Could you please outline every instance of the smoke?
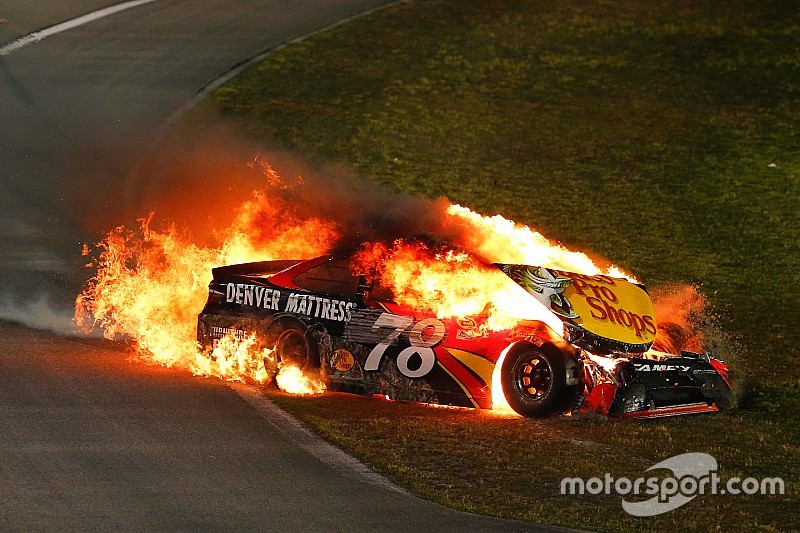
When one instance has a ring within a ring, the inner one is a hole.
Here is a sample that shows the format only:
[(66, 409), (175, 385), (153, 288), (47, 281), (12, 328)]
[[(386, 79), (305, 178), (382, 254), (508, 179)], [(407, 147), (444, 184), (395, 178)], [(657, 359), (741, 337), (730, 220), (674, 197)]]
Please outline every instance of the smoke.
[(119, 226), (138, 228), (137, 219), (155, 212), (153, 225), (174, 223), (188, 231), (197, 242), (212, 242), (216, 228), (225, 227), (235, 215), (235, 208), (263, 183), (263, 176), (246, 166), (258, 149), (250, 143), (241, 141), (225, 125), (178, 131), (154, 145), (151, 133), (96, 131), (79, 146), (43, 148), (41, 156), (28, 163), (6, 162), (15, 170), (0, 183), (4, 227), (0, 232), (0, 281), (3, 291), (0, 301), (1, 319), (61, 333), (73, 333), (69, 318), (74, 312), (74, 300), (94, 273), (84, 266), (88, 259), (81, 257), (82, 246), (101, 242), (110, 230)]
[(229, 223), (237, 206), (264, 183), (246, 165), (258, 151), (257, 147), (239, 139), (227, 126), (213, 125), (192, 130), (182, 129), (153, 145), (147, 135), (132, 135), (121, 144), (117, 138), (105, 143), (100, 140), (74, 154), (65, 173), (69, 178), (61, 181), (61, 194), (70, 213), (91, 242), (99, 241), (109, 230), (118, 226), (135, 227), (138, 220), (154, 212), (156, 224), (176, 223), (190, 229), (195, 237), (201, 240), (211, 236), (213, 228)]
[[(448, 244), (497, 261), (537, 262), (546, 266), (551, 257), (540, 259), (539, 253), (512, 255), (521, 248), (517, 241), (493, 238), (494, 248), (486, 247), (486, 235), (476, 230), (474, 221), (446, 214), (451, 203), (444, 197), (435, 199), (398, 193), (343, 168), (315, 162), (278, 148), (267, 148), (241, 138), (242, 127), (218, 125), (181, 127), (152, 147), (146, 135), (131, 136), (126, 143), (95, 144), (74, 154), (57, 193), (64, 198), (60, 218), (69, 221), (69, 236), (58, 240), (59, 252), (75, 276), (61, 284), (66, 288), (79, 288), (65, 297), (48, 293), (47, 283), (30, 283), (36, 290), (11, 291), (15, 294), (35, 295), (22, 300), (10, 293), (0, 301), (0, 318), (62, 333), (73, 333), (71, 304), (93, 274), (92, 269), (81, 269), (80, 247), (101, 242), (113, 227), (139, 228), (139, 219), (152, 217), (148, 228), (163, 232), (174, 226), (187, 241), (202, 247), (218, 247), (226, 238), (224, 231), (241, 219), (241, 207), (248, 202), (256, 208), (247, 216), (247, 235), (254, 245), (275, 240), (275, 229), (294, 225), (297, 229), (332, 226), (331, 232), (321, 231), (319, 242), (332, 249), (357, 249), (363, 242), (389, 242), (401, 238)], [(698, 350), (698, 343), (710, 341), (695, 323), (706, 307), (703, 298), (693, 288), (678, 290), (663, 289), (654, 294), (660, 316), (669, 316), (673, 322), (662, 328), (662, 340), (672, 351), (681, 349)], [(548, 250), (552, 248), (544, 237), (531, 231), (523, 237)], [(291, 233), (280, 240), (291, 243)], [(322, 221), (317, 227), (306, 221)]]
[(43, 294), (32, 301), (25, 303), (15, 302), (11, 295), (5, 294), (0, 299), (0, 320), (22, 325), (36, 329), (48, 331), (64, 335), (75, 335), (79, 334), (72, 320), (74, 312), (70, 309), (55, 304), (47, 295)]
[[(0, 233), (0, 249), (4, 252), (0, 267), (4, 293), (0, 301), (1, 319), (68, 334), (73, 330), (68, 318), (74, 311), (73, 302), (94, 272), (83, 267), (87, 259), (81, 257), (81, 247), (101, 242), (114, 227), (139, 228), (138, 220), (152, 215), (151, 228), (164, 230), (172, 225), (196, 245), (213, 247), (225, 238), (219, 233), (232, 225), (243, 203), (253, 198), (254, 191), (259, 191), (269, 200), (257, 231), (267, 232), (288, 216), (296, 220), (319, 219), (336, 221), (339, 239), (335, 247), (351, 247), (362, 240), (378, 238), (435, 225), (431, 210), (444, 210), (444, 203), (394, 194), (344, 170), (315, 163), (279, 148), (268, 148), (241, 138), (241, 126), (218, 123), (178, 127), (154, 145), (150, 132), (120, 135), (97, 133), (85, 146), (72, 149), (61, 164), (51, 163), (52, 186), (30, 191), (20, 188), (17, 211), (4, 214), (29, 232), (24, 235)], [(44, 269), (30, 260), (32, 249), (58, 267), (58, 280), (54, 281), (53, 266)], [(263, 165), (268, 160), (285, 184), (270, 183)], [(299, 181), (305, 184), (301, 187), (284, 187)]]
[(447, 198), (432, 200), (419, 196), (409, 196), (390, 191), (364, 179), (333, 172), (322, 175), (312, 173), (304, 186), (288, 191), (288, 202), (306, 206), (309, 214), (336, 221), (343, 230), (337, 246), (343, 248), (353, 248), (367, 241), (390, 241), (401, 237), (426, 236), (448, 241), (457, 240), (457, 234), (446, 222), (446, 211), (449, 204)]
[[(284, 151), (261, 150), (254, 156), (240, 160), (238, 171), (246, 175), (251, 189), (255, 183), (266, 198), (263, 221), (268, 216), (289, 218), (302, 221), (316, 219), (333, 223), (338, 229), (338, 237), (332, 247), (340, 249), (354, 249), (365, 241), (390, 241), (397, 238), (417, 235), (452, 241), (458, 240), (459, 231), (447, 222), (446, 210), (450, 204), (446, 198), (435, 199), (398, 193), (381, 186), (373, 181), (337, 167), (311, 165)], [(233, 214), (242, 203), (239, 197), (232, 202), (229, 213)], [(219, 205), (219, 199), (211, 199), (206, 205)], [(225, 227), (224, 221), (216, 220), (217, 227)], [(169, 209), (171, 216), (175, 210)]]
[[(364, 241), (387, 240), (416, 234), (435, 235), (442, 240), (457, 240), (459, 230), (444, 224), (448, 201), (444, 198), (435, 199), (398, 193), (341, 167), (313, 161), (286, 150), (257, 144), (242, 138), (232, 126), (216, 124), (198, 129), (184, 128), (175, 132), (134, 162), (130, 160), (131, 154), (125, 148), (95, 147), (77, 155), (74, 174), (80, 174), (79, 183), (70, 183), (72, 210), (85, 229), (99, 236), (120, 225), (135, 227), (137, 220), (153, 213), (153, 227), (158, 228), (172, 224), (190, 233), (197, 244), (211, 244), (218, 236), (220, 230), (229, 226), (237, 216), (241, 205), (259, 191), (267, 197), (274, 216), (289, 216), (297, 220), (318, 219), (335, 222), (341, 232), (336, 248), (354, 248)], [(98, 151), (103, 151), (102, 164), (98, 163)]]

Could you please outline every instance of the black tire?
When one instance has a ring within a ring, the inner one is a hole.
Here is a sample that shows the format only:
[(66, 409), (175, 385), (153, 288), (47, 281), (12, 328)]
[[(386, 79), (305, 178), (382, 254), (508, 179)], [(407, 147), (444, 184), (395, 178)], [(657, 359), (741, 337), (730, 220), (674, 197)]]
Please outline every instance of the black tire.
[(523, 416), (539, 418), (551, 416), (565, 412), (573, 403), (578, 392), (579, 384), (567, 385), (567, 356), (556, 349), (549, 350), (532, 348), (528, 349), (511, 350), (506, 356), (501, 369), (501, 381), (505, 398), (514, 411)]
[(268, 337), (270, 343), (273, 347), (276, 360), (283, 364), (289, 364), (296, 367), (305, 372), (319, 369), (320, 363), (318, 351), (306, 327), (296, 320), (281, 320), (270, 326)]

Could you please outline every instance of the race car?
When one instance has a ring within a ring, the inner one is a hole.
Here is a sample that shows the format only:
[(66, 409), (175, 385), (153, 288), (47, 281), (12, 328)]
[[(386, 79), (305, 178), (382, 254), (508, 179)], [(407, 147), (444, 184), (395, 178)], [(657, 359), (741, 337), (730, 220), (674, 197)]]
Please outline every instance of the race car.
[(493, 375), (498, 364), (503, 395), (515, 412), (528, 417), (544, 417), (562, 414), (592, 413), (647, 418), (716, 411), (729, 405), (732, 397), (727, 365), (705, 353), (670, 354), (652, 349), (659, 329), (652, 301), (643, 285), (604, 275), (589, 276), (529, 265), (492, 264), (517, 285), (531, 305), (546, 309), (555, 320), (519, 320), (513, 326), (499, 330), (485, 327), (486, 316), (439, 318), (434, 314), (398, 304), (390, 290), (353, 269), (352, 254), (343, 253), (302, 260), (265, 261), (214, 268), (207, 301), (198, 319), (197, 339), (208, 353), (225, 335), (254, 335), (260, 347), (274, 356), (264, 363), (270, 372), (277, 372), (276, 364), (290, 364), (322, 378), (329, 389), (369, 395), (381, 395), (393, 400), (492, 409)]

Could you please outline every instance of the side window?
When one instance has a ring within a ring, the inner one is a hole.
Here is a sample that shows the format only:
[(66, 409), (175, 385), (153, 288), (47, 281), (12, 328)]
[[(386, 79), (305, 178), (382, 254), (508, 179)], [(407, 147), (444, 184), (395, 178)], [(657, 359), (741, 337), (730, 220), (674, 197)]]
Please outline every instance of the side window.
[(354, 299), (358, 289), (358, 278), (352, 275), (349, 265), (349, 259), (333, 259), (295, 277), (294, 282), (299, 286), (307, 290), (318, 293), (334, 295)]

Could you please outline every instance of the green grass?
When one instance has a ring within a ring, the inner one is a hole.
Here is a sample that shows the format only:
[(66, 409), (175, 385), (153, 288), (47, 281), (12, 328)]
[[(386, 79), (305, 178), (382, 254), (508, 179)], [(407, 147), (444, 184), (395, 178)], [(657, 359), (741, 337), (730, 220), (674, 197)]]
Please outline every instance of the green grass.
[[(796, 411), (786, 414), (770, 407), (725, 412), (721, 414), (639, 422), (601, 418), (537, 420), (505, 417), (478, 410), (436, 408), (335, 393), (309, 398), (271, 392), (270, 398), (328, 439), (417, 494), (452, 507), (485, 514), (601, 531), (732, 531), (798, 529), (798, 443), (796, 435), (800, 417)], [(605, 472), (630, 479), (658, 474), (644, 472), (652, 465), (676, 454), (701, 451), (712, 455), (719, 461), (721, 477), (783, 477), (787, 483), (786, 496), (703, 496), (675, 511), (654, 518), (635, 518), (622, 511), (619, 496), (560, 495), (560, 482), (563, 477), (602, 478)]]
[[(596, 421), (508, 421), (474, 413), (447, 413), (402, 406), (411, 419), (393, 416), (365, 401), (357, 421), (332, 398), (280, 400), (319, 430), (424, 495), (483, 512), (610, 530), (667, 527), (671, 520), (683, 527), (800, 528), (792, 509), (797, 507), (800, 375), (795, 369), (800, 315), (800, 159), (800, 12), (793, 1), (668, 1), (461, 2), (455, 0), (405, 3), (278, 51), (215, 92), (213, 101), (225, 114), (244, 119), (246, 133), (256, 139), (274, 139), (299, 152), (344, 165), (400, 191), (449, 198), (486, 214), (501, 213), (568, 245), (598, 253), (635, 272), (650, 286), (672, 281), (700, 283), (725, 328), (740, 341), (735, 368), (743, 395), (739, 409), (728, 414), (651, 423)], [(633, 453), (633, 472), (679, 451), (707, 451), (719, 459), (724, 472), (786, 476), (794, 485), (785, 500), (758, 497), (705, 499), (659, 521), (635, 520), (622, 513), (617, 500), (598, 508), (596, 498), (578, 499), (575, 511), (544, 480), (619, 467)], [(518, 479), (484, 460), (471, 469), (451, 459), (464, 446), (479, 456), (488, 449), (507, 448), (515, 460), (536, 461), (539, 468)], [(380, 450), (401, 454), (416, 426), (423, 436), (410, 457), (392, 463)], [(513, 493), (515, 497), (482, 498), (472, 485), (491, 485), (496, 494)], [(435, 462), (431, 471), (412, 468), (415, 460)], [(441, 417), (448, 417), (447, 431), (460, 439), (441, 434)], [(409, 424), (409, 434), (390, 431)], [(711, 505), (714, 517), (703, 516)]]

